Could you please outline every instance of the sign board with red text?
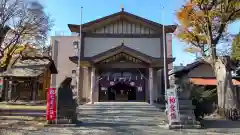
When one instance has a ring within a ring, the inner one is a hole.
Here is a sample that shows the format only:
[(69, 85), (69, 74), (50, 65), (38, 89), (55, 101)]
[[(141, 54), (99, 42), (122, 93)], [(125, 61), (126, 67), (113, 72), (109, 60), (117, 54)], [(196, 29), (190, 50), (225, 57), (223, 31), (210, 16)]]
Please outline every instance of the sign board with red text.
[(55, 120), (56, 118), (56, 88), (49, 88), (47, 94), (47, 101), (46, 116), (46, 120)]
[(167, 104), (168, 110), (168, 116), (169, 124), (171, 125), (172, 123), (176, 123), (180, 122), (179, 107), (178, 97), (177, 94), (176, 89), (168, 89), (167, 92), (167, 98), (168, 102), (167, 100), (168, 106)]

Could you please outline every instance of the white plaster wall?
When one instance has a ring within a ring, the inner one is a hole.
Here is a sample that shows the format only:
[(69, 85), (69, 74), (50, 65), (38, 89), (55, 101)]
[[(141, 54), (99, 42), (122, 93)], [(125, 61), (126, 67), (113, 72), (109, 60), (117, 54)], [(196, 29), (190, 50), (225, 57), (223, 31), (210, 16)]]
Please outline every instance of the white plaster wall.
[(108, 50), (112, 48), (114, 48), (120, 45), (121, 45), (122, 41), (124, 41), (124, 45), (136, 50), (153, 57), (160, 57), (160, 38), (94, 38), (86, 37), (84, 40), (85, 47), (84, 52), (84, 56), (86, 57), (90, 57), (98, 54)]
[[(56, 87), (59, 87), (59, 85), (65, 78), (66, 77), (71, 77), (72, 73), (72, 70), (76, 69), (76, 64), (75, 64), (69, 60), (69, 57), (72, 56), (76, 55), (76, 50), (75, 52), (72, 43), (74, 41), (79, 40), (79, 37), (77, 36), (54, 36), (52, 37), (51, 38), (51, 42), (52, 44), (54, 40), (57, 40), (58, 42), (58, 51), (57, 64), (58, 74), (56, 76)], [(54, 47), (53, 50), (51, 51), (54, 51)]]

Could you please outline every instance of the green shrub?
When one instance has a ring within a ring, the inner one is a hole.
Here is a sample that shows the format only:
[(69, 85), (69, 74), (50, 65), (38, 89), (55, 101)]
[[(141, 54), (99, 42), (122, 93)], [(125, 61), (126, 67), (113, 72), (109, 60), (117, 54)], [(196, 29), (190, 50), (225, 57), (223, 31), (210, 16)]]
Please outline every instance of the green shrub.
[(192, 102), (193, 100), (193, 104), (195, 107), (194, 114), (195, 112), (196, 119), (199, 119), (205, 115), (207, 115), (213, 113), (215, 109), (215, 105), (217, 98), (217, 90), (216, 88), (212, 89), (208, 89), (205, 87), (198, 86), (191, 84), (190, 83), (191, 87), (190, 87)]

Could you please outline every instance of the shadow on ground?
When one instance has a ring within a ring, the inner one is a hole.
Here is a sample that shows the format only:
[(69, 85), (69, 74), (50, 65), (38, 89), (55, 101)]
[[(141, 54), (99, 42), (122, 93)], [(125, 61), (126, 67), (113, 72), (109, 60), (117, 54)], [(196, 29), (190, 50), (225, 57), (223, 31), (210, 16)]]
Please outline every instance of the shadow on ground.
[[(61, 127), (55, 126), (49, 127), (45, 127), (41, 125), (39, 121), (32, 118), (31, 119), (14, 117), (6, 119), (0, 119), (0, 129), (9, 130), (14, 129), (22, 132), (26, 135), (34, 133), (36, 135), (66, 134), (84, 135), (85, 134), (110, 135), (134, 135), (166, 135), (193, 134), (205, 134), (208, 132), (229, 133), (240, 134), (240, 122), (236, 121), (218, 120), (212, 120), (208, 119), (201, 122), (204, 124), (205, 129), (197, 130), (168, 130), (161, 127), (158, 125), (165, 125), (164, 121), (165, 117), (164, 112), (162, 112), (157, 108), (146, 103), (120, 103), (122, 104), (114, 103), (107, 103), (105, 104), (83, 105), (78, 108), (78, 118), (79, 122), (73, 127)], [(5, 122), (9, 124), (1, 124)]]
[(206, 129), (209, 128), (240, 128), (240, 121), (223, 120), (217, 119), (205, 119), (207, 120), (202, 120), (201, 122)]

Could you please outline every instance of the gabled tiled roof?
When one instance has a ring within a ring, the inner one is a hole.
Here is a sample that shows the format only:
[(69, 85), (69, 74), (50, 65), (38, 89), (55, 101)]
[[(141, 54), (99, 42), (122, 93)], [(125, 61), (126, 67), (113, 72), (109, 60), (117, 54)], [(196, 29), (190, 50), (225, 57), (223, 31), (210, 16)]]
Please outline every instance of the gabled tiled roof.
[[(91, 57), (85, 57), (81, 58), (81, 61), (89, 61), (91, 63), (96, 63), (101, 61), (114, 55), (121, 53), (125, 53), (138, 59), (146, 63), (151, 64), (157, 63), (164, 60), (162, 59), (164, 58), (156, 58), (148, 55), (124, 45), (124, 44), (121, 45), (116, 47), (108, 50), (106, 51)], [(69, 57), (69, 59), (74, 62), (77, 61), (78, 57), (77, 56), (76, 56)], [(171, 63), (176, 59), (174, 58), (167, 58), (167, 62), (170, 63)]]
[[(134, 21), (137, 21), (142, 23), (143, 24), (150, 26), (156, 30), (160, 30), (158, 31), (161, 32), (162, 28), (163, 25), (158, 23), (144, 18), (130, 13), (123, 10), (123, 11), (118, 12), (101, 18), (97, 19), (93, 21), (87, 22), (89, 23), (82, 24), (82, 31), (85, 32), (86, 32), (86, 30), (92, 27), (94, 26), (92, 25), (96, 25), (96, 27), (101, 27), (103, 24), (118, 20), (119, 20), (123, 18), (128, 18)], [(81, 25), (72, 24), (68, 24), (68, 26), (72, 33), (73, 32), (78, 32), (79, 34), (80, 26)], [(165, 27), (165, 32), (168, 33), (173, 33), (177, 27), (177, 25), (168, 25), (166, 26)]]
[(181, 69), (174, 72), (169, 75), (171, 75), (176, 74), (174, 75), (178, 75), (177, 76), (182, 74), (187, 73), (193, 69), (203, 64), (206, 64), (206, 62), (204, 62), (204, 61), (200, 59), (201, 60), (198, 60), (194, 62), (187, 65)]
[(54, 62), (48, 59), (37, 59), (25, 58), (23, 59), (19, 59), (13, 66), (2, 73), (1, 76), (10, 77), (35, 77), (39, 76), (44, 72), (46, 68), (49, 68), (52, 74), (56, 74), (57, 72)]

